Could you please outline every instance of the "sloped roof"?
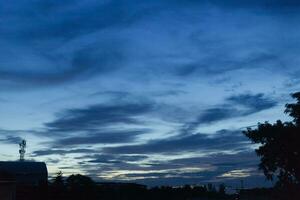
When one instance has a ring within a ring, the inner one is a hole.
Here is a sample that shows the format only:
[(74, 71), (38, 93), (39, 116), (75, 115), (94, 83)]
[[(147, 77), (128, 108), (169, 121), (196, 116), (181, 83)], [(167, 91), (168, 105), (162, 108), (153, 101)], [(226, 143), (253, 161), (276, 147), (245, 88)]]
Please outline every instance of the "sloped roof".
[(1, 169), (13, 172), (28, 172), (43, 173), (47, 172), (46, 164), (43, 162), (29, 162), (23, 161), (25, 162), (16, 161), (18, 162), (6, 161), (0, 161), (0, 169)]

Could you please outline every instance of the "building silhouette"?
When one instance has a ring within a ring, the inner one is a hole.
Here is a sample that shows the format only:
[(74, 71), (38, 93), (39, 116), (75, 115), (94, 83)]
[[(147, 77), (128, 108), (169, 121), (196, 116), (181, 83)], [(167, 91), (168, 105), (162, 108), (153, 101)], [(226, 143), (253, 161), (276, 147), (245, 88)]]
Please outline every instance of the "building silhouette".
[(22, 161), (24, 162), (18, 161), (15, 162), (11, 161), (0, 161), (0, 199), (3, 200), (28, 199), (26, 198), (21, 198), (30, 195), (28, 194), (33, 194), (34, 190), (42, 191), (47, 187), (48, 177), (48, 173), (46, 165), (44, 162), (30, 162)]

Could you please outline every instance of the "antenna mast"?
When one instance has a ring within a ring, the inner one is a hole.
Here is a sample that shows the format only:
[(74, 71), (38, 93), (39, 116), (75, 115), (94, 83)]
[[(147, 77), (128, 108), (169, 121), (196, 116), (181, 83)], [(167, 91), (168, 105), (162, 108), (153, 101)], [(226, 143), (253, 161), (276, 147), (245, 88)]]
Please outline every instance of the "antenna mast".
[(26, 150), (25, 152), (26, 144), (26, 140), (22, 140), (20, 144), (19, 142), (20, 151), (19, 149), (20, 159), (20, 161), (24, 161), (25, 159), (24, 158), (25, 154)]

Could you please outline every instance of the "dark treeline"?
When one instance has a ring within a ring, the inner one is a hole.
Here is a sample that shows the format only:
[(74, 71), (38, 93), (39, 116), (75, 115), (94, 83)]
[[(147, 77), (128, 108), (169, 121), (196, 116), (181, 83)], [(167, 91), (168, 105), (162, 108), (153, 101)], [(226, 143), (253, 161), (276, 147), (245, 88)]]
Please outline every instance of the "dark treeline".
[(21, 187), (17, 188), (17, 193), (16, 200), (95, 200), (141, 200), (139, 199), (148, 200), (181, 200), (252, 200), (256, 199), (267, 200), (281, 200), (285, 199), (294, 200), (298, 199), (294, 195), (287, 191), (282, 191), (277, 188), (265, 188), (243, 189), (238, 190), (234, 193), (226, 193), (226, 188), (224, 184), (221, 184), (217, 186), (210, 184), (198, 186), (193, 186), (187, 185), (179, 187), (164, 186), (158, 187), (148, 188), (144, 185), (132, 183), (108, 183), (110, 182), (102, 183), (94, 182), (90, 177), (78, 174), (63, 178), (61, 172), (56, 177), (46, 185), (42, 185), (35, 187)]
[(281, 196), (282, 192), (274, 188), (258, 188), (247, 190), (246, 189), (238, 190), (233, 194), (226, 193), (226, 188), (224, 184), (221, 184), (217, 186), (210, 184), (199, 186), (193, 186), (187, 185), (179, 187), (164, 186), (151, 188), (148, 188), (144, 185), (132, 183), (108, 183), (110, 182), (102, 183), (94, 182), (90, 177), (78, 174), (63, 178), (62, 173), (58, 173), (56, 177), (46, 185), (30, 188), (20, 188), (16, 199), (19, 200), (98, 200), (164, 200), (236, 200), (260, 199), (265, 200), (281, 200), (286, 199), (286, 192), (284, 192), (285, 196)]
[(148, 188), (143, 185), (131, 183), (99, 183), (95, 182), (89, 177), (77, 174), (78, 175), (72, 175), (65, 179), (63, 179), (62, 174), (59, 172), (52, 182), (49, 183), (48, 188), (48, 199), (52, 200), (66, 200), (70, 199), (75, 200), (92, 200), (96, 199), (111, 200), (130, 200), (147, 199), (151, 200), (160, 199), (172, 199), (176, 200), (191, 199), (233, 199), (232, 195), (225, 194), (225, 186), (222, 184), (216, 188), (216, 187), (211, 184), (206, 185), (202, 186), (193, 186), (186, 185), (182, 187), (174, 187), (164, 186), (160, 187)]

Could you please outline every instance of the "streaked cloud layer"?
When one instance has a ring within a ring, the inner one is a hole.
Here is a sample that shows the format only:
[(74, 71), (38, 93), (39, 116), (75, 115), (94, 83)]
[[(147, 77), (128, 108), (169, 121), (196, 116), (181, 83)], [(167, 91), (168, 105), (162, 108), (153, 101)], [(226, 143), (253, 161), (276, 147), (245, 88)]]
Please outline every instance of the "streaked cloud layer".
[(289, 94), (298, 90), (300, 85), (299, 48), (300, 34), (299, 15), (300, 3), (295, 0), (226, 0), (185, 1), (181, 0), (126, 1), (120, 0), (90, 1), (70, 1), (58, 2), (50, 0), (22, 0), (8, 2), (0, 8), (0, 39), (0, 127), (1, 159), (17, 159), (17, 143), (22, 138), (27, 138), (29, 146), (27, 157), (47, 162), (51, 173), (61, 170), (66, 173), (86, 173), (99, 180), (136, 181), (150, 185), (219, 182), (226, 182), (233, 184), (242, 178), (247, 182), (265, 184), (263, 177), (256, 169), (258, 161), (249, 142), (241, 133), (244, 128), (266, 120), (286, 119), (282, 112)]

